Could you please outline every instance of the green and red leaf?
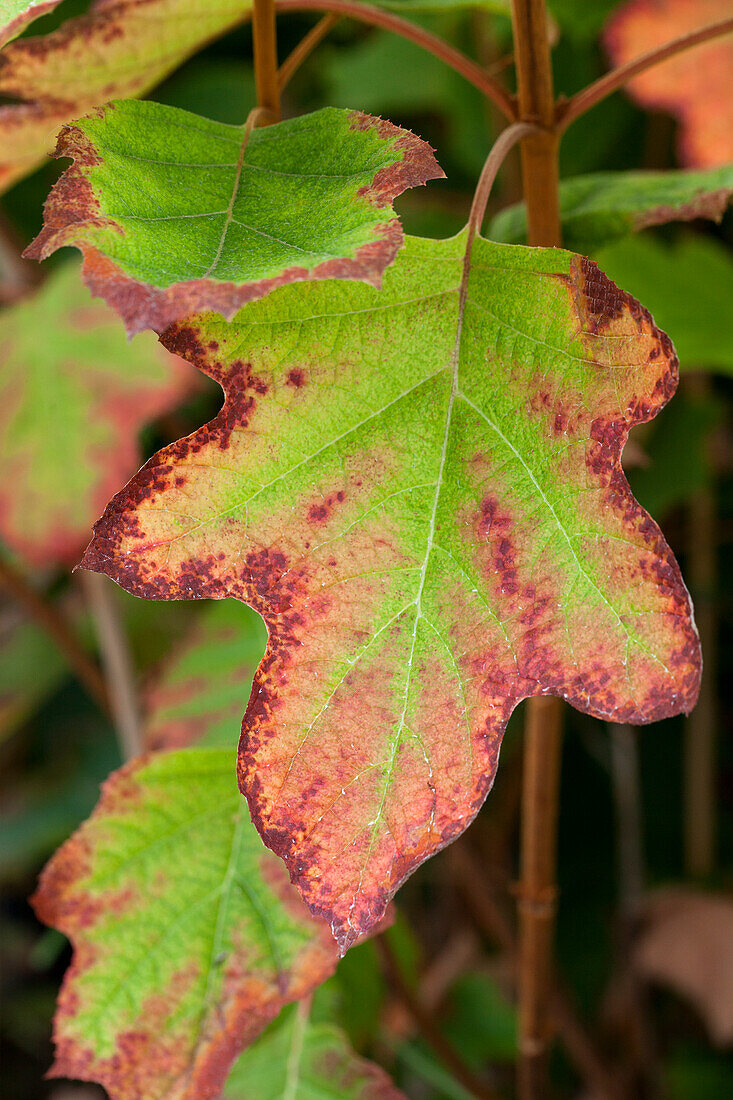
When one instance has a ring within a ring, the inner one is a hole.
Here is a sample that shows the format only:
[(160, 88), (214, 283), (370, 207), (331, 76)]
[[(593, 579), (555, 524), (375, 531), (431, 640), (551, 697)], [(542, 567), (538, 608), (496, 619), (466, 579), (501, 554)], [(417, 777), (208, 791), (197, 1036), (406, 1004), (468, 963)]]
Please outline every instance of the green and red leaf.
[[(627, 86), (630, 93), (643, 107), (667, 111), (676, 116), (680, 124), (678, 142), (680, 162), (695, 167), (712, 167), (733, 162), (733, 128), (730, 117), (730, 105), (733, 98), (733, 35), (729, 34), (683, 52), (633, 77)], [(658, 45), (731, 16), (731, 0), (629, 0), (613, 13), (604, 32), (606, 49), (615, 65), (623, 65)]]
[(0, 47), (4, 46), (24, 31), (30, 24), (43, 15), (47, 14), (57, 6), (62, 0), (0, 0)]
[(223, 385), (227, 399), (217, 419), (157, 454), (108, 506), (82, 564), (106, 573), (135, 595), (155, 599), (237, 596), (263, 615), (270, 635), (243, 724), (238, 777), (262, 837), (283, 859), (312, 910), (329, 918), (342, 951), (379, 919), (396, 888), (421, 862), (464, 831), (492, 787), (505, 722), (520, 699), (557, 694), (585, 712), (616, 721), (648, 722), (692, 708), (699, 686), (700, 654), (690, 603), (676, 563), (657, 526), (633, 499), (619, 461), (631, 425), (649, 420), (670, 399), (677, 382), (677, 362), (670, 342), (643, 308), (583, 257), (555, 249), (528, 249), (476, 240), (468, 260), (465, 233), (445, 242), (409, 239), (378, 290), (353, 282), (288, 286), (243, 309), (230, 324), (207, 314), (171, 328), (162, 341)]
[(0, 537), (28, 562), (36, 566), (74, 563), (84, 546), (98, 511), (139, 465), (138, 430), (179, 402), (197, 378), (187, 365), (162, 350), (149, 333), (127, 342), (115, 314), (100, 302), (95, 302), (80, 281), (77, 264), (56, 271), (36, 294), (2, 313), (3, 340), (0, 352), (0, 463), (4, 472), (0, 486)]
[(315, 1100), (332, 1096), (340, 1100), (407, 1100), (380, 1067), (356, 1055), (341, 1030), (329, 1023), (311, 1020), (308, 1004), (304, 1003), (286, 1008), (260, 1039), (239, 1058), (225, 1087), (222, 1100)]
[(47, 35), (35, 36), (11, 43), (0, 53), (0, 96), (19, 100), (0, 105), (0, 192), (35, 169), (53, 147), (55, 135), (61, 125), (114, 98), (137, 97), (152, 88), (203, 45), (250, 16), (252, 0), (95, 0), (88, 13), (66, 21), (61, 27)]
[(190, 749), (140, 759), (122, 768), (105, 783), (100, 803), (89, 821), (57, 852), (44, 872), (33, 903), (40, 919), (64, 932), (74, 944), (74, 957), (62, 987), (55, 1024), (56, 1058), (50, 1074), (100, 1082), (114, 1100), (209, 1100), (220, 1095), (232, 1061), (290, 1001), (302, 998), (331, 974), (337, 961), (336, 947), (326, 925), (310, 916), (290, 884), (280, 862), (263, 847), (235, 784), (230, 750)]
[(244, 304), (290, 282), (311, 279), (354, 278), (377, 284), (402, 245), (403, 232), (390, 204), (404, 190), (443, 175), (429, 147), (409, 132), (359, 112), (328, 108), (265, 128), (225, 125), (161, 104), (128, 100), (116, 103), (63, 129), (56, 154), (75, 160), (50, 193), (45, 209), (45, 226), (26, 254), (41, 260), (63, 245), (76, 245), (84, 256), (83, 276), (89, 288), (119, 311), (130, 334), (149, 327), (159, 332), (178, 319), (208, 308), (230, 317)]

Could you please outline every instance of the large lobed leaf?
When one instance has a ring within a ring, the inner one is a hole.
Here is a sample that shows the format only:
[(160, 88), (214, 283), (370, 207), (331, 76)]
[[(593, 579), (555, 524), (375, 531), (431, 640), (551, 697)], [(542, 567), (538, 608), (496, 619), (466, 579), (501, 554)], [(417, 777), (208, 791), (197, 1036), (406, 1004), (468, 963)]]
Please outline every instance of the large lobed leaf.
[(0, 53), (0, 95), (20, 100), (0, 106), (0, 192), (36, 168), (53, 146), (55, 133), (62, 124), (111, 99), (140, 96), (153, 87), (208, 41), (249, 17), (252, 0), (95, 0), (87, 14), (68, 20), (54, 32), (13, 42)]
[(83, 272), (86, 283), (120, 312), (131, 334), (150, 326), (159, 332), (174, 321), (206, 308), (230, 317), (243, 304), (289, 282), (306, 279), (359, 278), (377, 285), (402, 244), (403, 233), (390, 204), (402, 191), (442, 175), (429, 146), (409, 132), (359, 112), (328, 108), (265, 128), (225, 125), (161, 104), (129, 100), (115, 103), (63, 130), (55, 153), (75, 160), (53, 189), (45, 206), (45, 227), (26, 254), (42, 259), (63, 245), (77, 245), (85, 257)]
[[(596, 173), (564, 180), (559, 187), (563, 238), (568, 247), (586, 254), (640, 230), (673, 222), (705, 218), (720, 222), (733, 196), (733, 164), (720, 168), (698, 171)], [(507, 207), (493, 219), (490, 231), (491, 238), (511, 244), (526, 241), (526, 209), (522, 203)]]
[(37, 293), (3, 312), (0, 384), (0, 537), (24, 559), (36, 566), (73, 563), (84, 545), (99, 509), (140, 464), (136, 434), (144, 425), (176, 404), (196, 379), (186, 364), (163, 352), (149, 333), (127, 342), (114, 314), (102, 302), (95, 302), (80, 281), (76, 263), (55, 272)]
[(204, 1100), (220, 1095), (231, 1062), (289, 1002), (304, 996), (333, 972), (338, 952), (326, 925), (312, 919), (289, 883), (280, 862), (263, 847), (233, 780), (230, 749), (190, 749), (141, 759), (125, 766), (105, 783), (100, 803), (91, 818), (55, 855), (43, 873), (33, 904), (40, 918), (69, 935), (76, 951), (63, 984), (55, 1024), (56, 1057), (51, 1074), (101, 1082), (113, 1100)]
[(676, 563), (657, 526), (632, 498), (618, 460), (630, 427), (654, 416), (675, 390), (678, 366), (670, 342), (639, 304), (607, 280), (592, 262), (567, 252), (475, 242), (468, 263), (465, 233), (449, 241), (409, 240), (378, 291), (355, 283), (303, 284), (282, 289), (241, 311), (230, 324), (207, 314), (170, 329), (163, 342), (221, 383), (227, 396), (220, 416), (193, 435), (159, 452), (110, 504), (82, 561), (141, 597), (162, 599), (237, 596), (263, 614), (270, 636), (256, 676), (240, 744), (239, 781), (265, 842), (282, 856), (309, 906), (330, 920), (342, 951), (380, 917), (391, 895), (417, 865), (462, 832), (478, 811), (493, 781), (503, 729), (514, 706), (529, 695), (555, 694), (590, 714), (617, 721), (648, 722), (692, 707), (698, 690), (700, 656), (689, 600)]
[(223, 1094), (223, 1100), (364, 1100), (407, 1100), (381, 1068), (355, 1055), (341, 1030), (329, 1023), (312, 1021), (307, 1003), (285, 1009), (260, 1040), (241, 1055), (230, 1076)]
[[(680, 125), (678, 144), (681, 163), (695, 167), (710, 167), (733, 162), (733, 130), (730, 107), (733, 90), (733, 35), (729, 34), (681, 53), (635, 76), (628, 84), (629, 94), (645, 107), (668, 111), (678, 118)], [(614, 11), (604, 33), (606, 49), (615, 65), (621, 65), (672, 39), (731, 16), (731, 0), (629, 0)]]

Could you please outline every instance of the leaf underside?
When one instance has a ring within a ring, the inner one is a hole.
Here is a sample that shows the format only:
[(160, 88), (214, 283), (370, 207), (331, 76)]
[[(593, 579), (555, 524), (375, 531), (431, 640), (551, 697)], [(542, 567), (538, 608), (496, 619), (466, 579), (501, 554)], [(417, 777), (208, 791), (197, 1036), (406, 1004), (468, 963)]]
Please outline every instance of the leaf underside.
[(410, 238), (378, 290), (356, 283), (303, 284), (282, 289), (242, 310), (230, 324), (208, 314), (171, 328), (162, 341), (220, 382), (226, 393), (224, 408), (212, 423), (156, 455), (109, 505), (81, 564), (108, 574), (137, 596), (161, 599), (237, 596), (263, 615), (270, 635), (243, 724), (238, 777), (264, 841), (283, 858), (310, 908), (330, 920), (342, 952), (381, 916), (393, 892), (420, 863), (462, 832), (479, 810), (494, 778), (501, 737), (512, 708), (525, 696), (554, 694), (593, 715), (617, 721), (646, 722), (691, 709), (699, 686), (700, 656), (689, 600), (676, 563), (658, 528), (632, 497), (618, 461), (630, 427), (655, 415), (675, 390), (678, 369), (671, 344), (639, 304), (609, 282), (592, 262), (567, 252), (498, 245), (478, 239), (464, 265), (465, 233), (444, 242)]
[(139, 465), (137, 433), (146, 424), (178, 403), (197, 378), (187, 365), (165, 352), (149, 333), (127, 342), (116, 317), (102, 302), (95, 302), (80, 281), (78, 265), (70, 264), (55, 272), (37, 293), (3, 312), (0, 352), (0, 456), (3, 474), (0, 484), (0, 537), (33, 566), (75, 563), (101, 507)]
[[(657, 172), (647, 171), (591, 174), (565, 180), (560, 184), (560, 201), (563, 238), (567, 246), (588, 256), (600, 247), (644, 229), (677, 221), (687, 221), (704, 218), (720, 222), (733, 196), (733, 164), (704, 171), (683, 171)], [(493, 219), (490, 231), (490, 238), (507, 243), (523, 243), (526, 239), (526, 210), (523, 203), (506, 208)]]
[(33, 904), (40, 918), (65, 933), (74, 945), (74, 958), (62, 985), (54, 1031), (56, 1058), (50, 1074), (100, 1082), (113, 1100), (210, 1100), (219, 1096), (231, 1063), (288, 1002), (304, 997), (333, 972), (338, 952), (326, 925), (310, 916), (290, 884), (280, 862), (263, 847), (233, 780), (231, 750), (189, 749), (140, 759), (119, 770), (105, 783), (101, 800), (91, 819), (57, 852), (43, 873)]
[(355, 278), (377, 284), (402, 245), (403, 233), (390, 205), (397, 194), (443, 175), (429, 147), (409, 132), (359, 112), (328, 108), (261, 129), (227, 125), (160, 104), (127, 100), (112, 104), (62, 130), (55, 155), (74, 159), (45, 202), (44, 229), (26, 253), (41, 260), (63, 245), (76, 245), (84, 255), (83, 277), (91, 289), (119, 311), (130, 334), (148, 327), (160, 331), (176, 320), (207, 308), (230, 317), (245, 303), (290, 282), (308, 279)]
[[(678, 146), (680, 161), (692, 167), (711, 167), (733, 163), (733, 130), (730, 117), (730, 104), (733, 97), (733, 37), (729, 34), (681, 53), (637, 75), (628, 82), (627, 90), (643, 107), (671, 112), (679, 121)], [(634, 59), (654, 47), (730, 16), (731, 8), (730, 0), (631, 0), (615, 10), (604, 32), (605, 47), (614, 65), (618, 66)]]
[(11, 43), (0, 53), (0, 95), (19, 99), (0, 106), (0, 193), (38, 167), (54, 144), (54, 136), (61, 125), (114, 98), (137, 97), (154, 87), (196, 50), (250, 16), (251, 0), (97, 0), (86, 14), (68, 20), (54, 32)]

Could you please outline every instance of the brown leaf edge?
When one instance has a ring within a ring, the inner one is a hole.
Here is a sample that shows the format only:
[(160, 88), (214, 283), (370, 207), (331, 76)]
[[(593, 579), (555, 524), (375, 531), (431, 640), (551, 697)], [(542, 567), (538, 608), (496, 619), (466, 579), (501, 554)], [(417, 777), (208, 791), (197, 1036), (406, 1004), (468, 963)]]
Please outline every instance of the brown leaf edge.
[(633, 227), (637, 231), (674, 222), (689, 221), (704, 219), (720, 223), (733, 197), (733, 188), (724, 187), (711, 191), (701, 190), (688, 201), (679, 205), (665, 204), (647, 210), (635, 217)]
[(15, 39), (27, 26), (42, 16), (47, 14), (59, 5), (62, 0), (47, 0), (28, 8), (17, 15), (7, 23), (0, 27), (0, 48)]
[[(380, 287), (384, 270), (393, 262), (404, 242), (403, 230), (396, 216), (375, 226), (373, 240), (359, 247), (353, 257), (334, 258), (318, 265), (311, 271), (298, 265), (284, 270), (279, 276), (250, 283), (221, 282), (204, 278), (184, 281), (159, 289), (130, 277), (98, 249), (84, 242), (84, 229), (91, 227), (124, 231), (103, 212), (84, 169), (103, 162), (94, 145), (75, 123), (62, 127), (53, 156), (71, 158), (74, 162), (62, 175), (49, 194), (44, 207), (44, 227), (23, 255), (41, 261), (62, 246), (77, 246), (83, 255), (82, 278), (93, 294), (102, 298), (119, 313), (130, 337), (148, 328), (159, 334), (176, 321), (203, 311), (215, 311), (229, 320), (245, 304), (268, 294), (279, 287), (293, 282), (332, 279), (355, 279)], [(356, 192), (380, 211), (406, 190), (445, 176), (430, 146), (416, 135), (381, 118), (354, 111), (350, 115), (352, 130), (375, 128), (380, 139), (393, 142), (394, 148), (403, 153), (403, 159), (377, 172), (371, 184)], [(115, 107), (113, 102), (93, 112), (100, 118)]]
[[(167, 1004), (162, 993), (150, 997), (143, 1016), (132, 1028), (117, 1037), (115, 1053), (103, 1059), (64, 1033), (63, 1022), (74, 1017), (78, 1006), (75, 979), (96, 962), (97, 950), (88, 940), (88, 932), (100, 918), (131, 900), (124, 895), (103, 900), (87, 898), (77, 884), (85, 879), (91, 870), (92, 846), (86, 835), (90, 821), (133, 809), (138, 796), (133, 776), (160, 753), (142, 754), (110, 775), (102, 786), (101, 797), (90, 818), (58, 850), (41, 873), (39, 884), (30, 902), (39, 920), (65, 934), (73, 946), (73, 959), (63, 979), (54, 1020), (55, 1059), (46, 1077), (63, 1077), (100, 1083), (114, 1100), (133, 1100), (161, 1095), (150, 1091), (155, 1071), (170, 1082), (165, 1096), (179, 1100), (212, 1100), (219, 1096), (234, 1060), (272, 1022), (286, 1004), (302, 999), (333, 974), (338, 960), (337, 946), (326, 923), (311, 915), (288, 880), (286, 869), (263, 848), (262, 873), (292, 916), (313, 926), (313, 939), (299, 960), (297, 969), (282, 973), (269, 985), (260, 977), (247, 974), (246, 944), (225, 967), (222, 999), (217, 1007), (215, 1024), (206, 1038), (198, 1037), (191, 1050), (183, 1049), (179, 1036), (166, 1036)], [(183, 974), (173, 979), (174, 993), (178, 978), (183, 988), (191, 975)]]

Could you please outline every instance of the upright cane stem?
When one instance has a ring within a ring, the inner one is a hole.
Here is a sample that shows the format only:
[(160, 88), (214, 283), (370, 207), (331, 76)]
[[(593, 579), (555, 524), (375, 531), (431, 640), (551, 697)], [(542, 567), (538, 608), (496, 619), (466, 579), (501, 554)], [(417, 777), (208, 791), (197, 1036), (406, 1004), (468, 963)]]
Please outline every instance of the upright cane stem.
[(253, 14), (252, 18), (255, 77), (258, 107), (267, 113), (266, 118), (268, 122), (276, 122), (281, 118), (280, 87), (278, 72), (275, 12), (275, 0), (254, 0)]
[[(519, 891), (519, 955), (518, 978), (519, 1020), (519, 1060), (518, 1083), (520, 1100), (545, 1100), (548, 1094), (547, 1077), (551, 1033), (552, 955), (556, 906), (556, 858), (562, 723), (562, 702), (552, 698), (529, 699), (526, 714), (522, 808), (521, 868)], [(559, 199), (558, 135), (555, 128), (555, 106), (545, 0), (513, 0), (514, 43), (520, 120), (540, 125), (542, 131), (527, 135), (521, 142), (523, 187), (528, 219), (528, 242), (534, 246), (559, 246), (561, 242)]]

